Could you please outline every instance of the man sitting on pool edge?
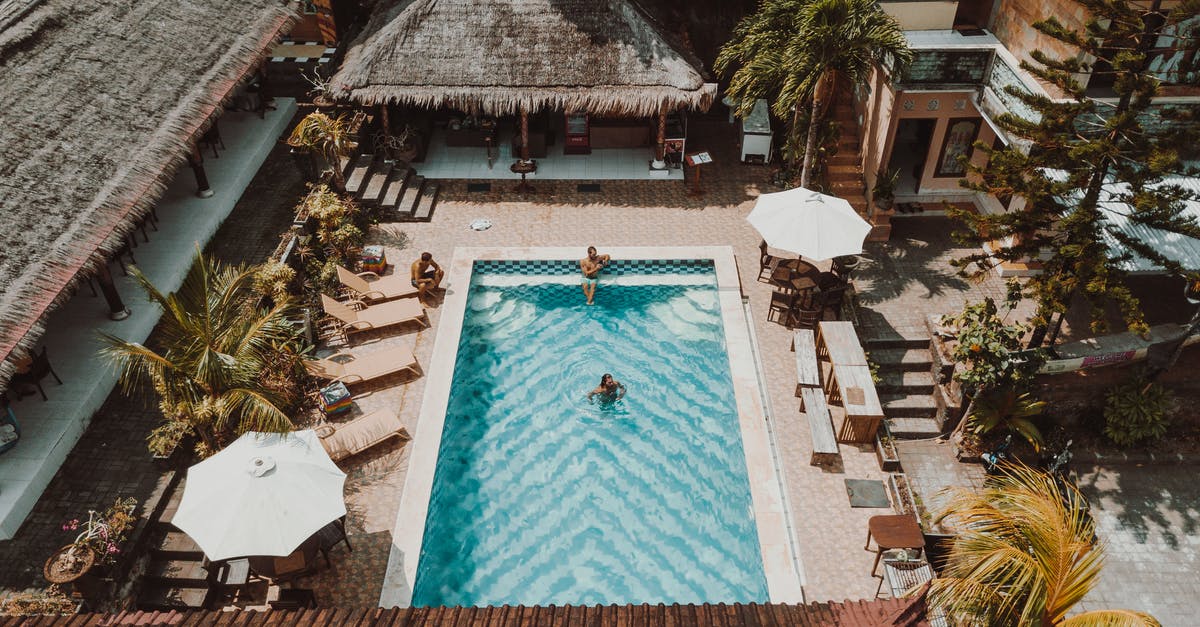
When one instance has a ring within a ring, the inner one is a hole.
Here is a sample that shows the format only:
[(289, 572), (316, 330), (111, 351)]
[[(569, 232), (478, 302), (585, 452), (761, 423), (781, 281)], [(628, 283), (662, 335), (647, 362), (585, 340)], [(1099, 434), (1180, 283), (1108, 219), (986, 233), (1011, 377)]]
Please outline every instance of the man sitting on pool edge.
[(587, 256), (580, 261), (580, 268), (583, 274), (581, 286), (586, 297), (588, 305), (593, 305), (596, 287), (598, 283), (599, 273), (609, 263), (611, 259), (609, 255), (599, 255), (595, 246), (589, 246), (587, 250)]
[(602, 378), (599, 386), (587, 395), (587, 401), (592, 402), (595, 397), (599, 395), (601, 403), (611, 403), (621, 399), (626, 394), (626, 389), (623, 384), (615, 380), (611, 374), (605, 373)]
[(433, 259), (431, 253), (423, 252), (418, 260), (411, 265), (411, 286), (418, 288), (418, 299), (425, 302), (428, 291), (439, 287), (445, 273)]

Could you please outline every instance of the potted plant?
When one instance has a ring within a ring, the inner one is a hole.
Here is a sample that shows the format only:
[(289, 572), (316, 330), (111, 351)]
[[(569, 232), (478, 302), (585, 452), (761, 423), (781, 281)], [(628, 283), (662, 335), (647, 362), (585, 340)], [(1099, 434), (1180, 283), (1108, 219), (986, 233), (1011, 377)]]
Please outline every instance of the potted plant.
[(887, 211), (891, 209), (894, 203), (895, 191), (895, 187), (900, 173), (900, 169), (890, 170), (881, 167), (877, 172), (875, 183), (872, 189), (872, 194), (875, 204), (880, 210)]
[(404, 162), (412, 162), (418, 155), (421, 137), (420, 133), (415, 127), (406, 124), (396, 133), (388, 135), (380, 147), (389, 160)]
[(875, 440), (875, 450), (880, 469), (885, 472), (899, 472), (901, 469), (901, 463), (887, 424), (884, 422), (881, 429), (876, 433)]
[(319, 108), (330, 108), (336, 105), (334, 93), (333, 85), (329, 77), (322, 75), (319, 67), (314, 69), (311, 75), (305, 73), (301, 70), (301, 77), (311, 86), (307, 93), (312, 100), (312, 104)]
[(132, 530), (136, 519), (134, 512), (137, 502), (132, 498), (118, 498), (111, 506), (101, 513), (90, 509), (86, 523), (75, 519), (61, 525), (64, 531), (80, 531), (73, 542), (59, 549), (49, 557), (44, 565), (43, 574), (48, 581), (54, 584), (76, 583), (89, 576), (94, 577), (93, 567), (112, 565), (121, 550), (120, 545)]

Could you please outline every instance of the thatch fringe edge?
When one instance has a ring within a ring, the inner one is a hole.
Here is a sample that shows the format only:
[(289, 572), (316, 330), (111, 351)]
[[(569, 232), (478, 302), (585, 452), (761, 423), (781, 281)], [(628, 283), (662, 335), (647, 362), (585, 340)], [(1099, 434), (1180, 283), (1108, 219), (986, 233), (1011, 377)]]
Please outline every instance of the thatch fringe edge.
[(605, 115), (652, 117), (664, 108), (670, 109), (687, 108), (707, 112), (717, 95), (717, 84), (706, 83), (698, 89), (690, 91), (672, 87), (656, 86), (635, 87), (617, 86), (541, 88), (473, 87), (370, 86), (343, 90), (342, 98), (367, 106), (386, 103), (407, 105), (430, 109), (446, 106), (462, 110), (477, 110), (489, 115), (513, 115), (522, 111), (559, 110)]
[[(4, 330), (0, 338), (0, 388), (6, 388), (16, 369), (15, 362), (31, 353), (46, 330), (45, 322), (53, 311), (72, 298), (82, 282), (97, 272), (124, 244), (124, 240), (161, 197), (201, 137), (219, 117), (241, 79), (264, 62), (285, 31), (300, 19), (296, 12), (282, 8), (265, 14), (262, 28), (239, 40), (210, 72), (211, 80), (196, 88), (200, 93), (176, 109), (158, 129), (155, 143), (144, 151), (161, 159), (147, 157), (144, 162), (161, 162), (161, 168), (131, 168), (108, 183), (88, 208), (83, 226), (94, 227), (92, 243), (72, 241), (68, 248), (43, 257), (35, 270), (25, 270), (25, 279), (33, 272), (37, 279), (13, 286), (4, 298), (10, 303), (0, 315)], [(20, 303), (35, 303), (29, 310), (21, 311)]]

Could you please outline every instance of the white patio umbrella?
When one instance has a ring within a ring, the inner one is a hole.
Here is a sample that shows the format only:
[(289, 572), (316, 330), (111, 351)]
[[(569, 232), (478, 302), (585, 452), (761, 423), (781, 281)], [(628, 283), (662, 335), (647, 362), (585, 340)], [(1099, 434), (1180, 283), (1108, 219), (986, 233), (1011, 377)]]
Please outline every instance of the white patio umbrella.
[(191, 537), (211, 560), (248, 556), (287, 556), (324, 525), (346, 514), (343, 492), (345, 474), (334, 464), (311, 429), (285, 434), (248, 432), (219, 453), (189, 468), (185, 490), (178, 510), (171, 522)]
[(815, 260), (824, 260), (839, 256), (862, 253), (862, 244), (872, 227), (856, 213), (847, 200), (798, 187), (785, 191), (760, 195), (747, 219), (756, 229), (770, 247), (788, 251)]

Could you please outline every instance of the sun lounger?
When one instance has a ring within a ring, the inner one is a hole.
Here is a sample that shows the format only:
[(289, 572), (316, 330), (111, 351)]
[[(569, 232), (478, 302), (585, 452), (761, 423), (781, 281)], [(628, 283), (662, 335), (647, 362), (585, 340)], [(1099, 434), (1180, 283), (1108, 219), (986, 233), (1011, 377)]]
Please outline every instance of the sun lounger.
[[(381, 276), (373, 272), (364, 272), (356, 274), (339, 265), (336, 270), (340, 283), (355, 293), (357, 297), (369, 302), (416, 296), (418, 291), (407, 277), (397, 274)], [(373, 277), (369, 282), (367, 277)]]
[(322, 294), (322, 305), (327, 314), (337, 319), (342, 323), (346, 334), (354, 332), (382, 328), (410, 322), (418, 322), (427, 326), (428, 322), (424, 309), (417, 300), (406, 299), (386, 302), (368, 306), (360, 301), (340, 302)]
[(420, 367), (411, 349), (405, 345), (399, 345), (365, 355), (346, 352), (342, 352), (323, 359), (305, 359), (305, 366), (309, 373), (320, 378), (351, 384), (363, 382), (408, 369), (415, 375), (420, 375)]
[(393, 437), (398, 437), (406, 440), (411, 438), (404, 425), (394, 413), (388, 410), (379, 410), (364, 415), (347, 423), (319, 425), (315, 430), (325, 450), (335, 462), (357, 454)]

